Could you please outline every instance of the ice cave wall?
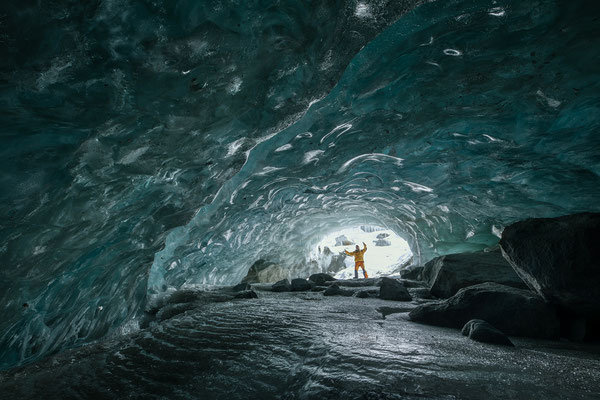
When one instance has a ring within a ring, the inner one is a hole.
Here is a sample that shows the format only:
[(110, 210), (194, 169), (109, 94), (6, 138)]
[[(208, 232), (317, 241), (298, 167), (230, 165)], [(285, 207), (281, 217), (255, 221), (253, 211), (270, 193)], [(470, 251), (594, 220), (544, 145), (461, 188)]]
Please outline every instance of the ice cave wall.
[(271, 257), (299, 274), (305, 271), (307, 249), (327, 233), (343, 227), (370, 224), (388, 226), (408, 240), (419, 262), (439, 254), (492, 247), (504, 225), (523, 218), (600, 209), (599, 69), (600, 41), (598, 5), (590, 1), (436, 1), (417, 6), (419, 1), (325, 2), (195, 1), (114, 1), (91, 2), (3, 3), (0, 10), (0, 71), (2, 123), (1, 227), (0, 368), (14, 365), (72, 344), (83, 343), (130, 327), (143, 310), (148, 295), (185, 284), (238, 282), (256, 258)]

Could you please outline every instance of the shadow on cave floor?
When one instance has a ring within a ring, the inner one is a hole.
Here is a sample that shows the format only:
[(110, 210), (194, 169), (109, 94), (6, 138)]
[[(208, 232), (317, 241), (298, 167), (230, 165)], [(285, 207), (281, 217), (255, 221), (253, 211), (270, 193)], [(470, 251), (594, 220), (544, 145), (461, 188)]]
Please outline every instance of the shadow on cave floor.
[(507, 348), (470, 341), (457, 330), (415, 324), (406, 319), (406, 312), (417, 303), (386, 301), (374, 298), (326, 297), (316, 292), (276, 293), (260, 291), (258, 299), (240, 299), (207, 303), (130, 335), (76, 349), (0, 374), (0, 399), (67, 398), (111, 399), (116, 398), (222, 399), (275, 398), (298, 399), (310, 398), (379, 399), (468, 399), (497, 398), (592, 399), (597, 395), (600, 372), (600, 346), (513, 338), (516, 348)]

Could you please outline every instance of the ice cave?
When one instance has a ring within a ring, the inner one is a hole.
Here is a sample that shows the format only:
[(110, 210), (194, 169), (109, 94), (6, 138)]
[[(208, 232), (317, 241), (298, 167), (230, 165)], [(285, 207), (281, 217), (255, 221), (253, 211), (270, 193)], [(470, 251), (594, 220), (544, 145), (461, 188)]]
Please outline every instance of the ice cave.
[(0, 399), (600, 399), (600, 2), (593, 0), (62, 0), (4, 0), (0, 10)]

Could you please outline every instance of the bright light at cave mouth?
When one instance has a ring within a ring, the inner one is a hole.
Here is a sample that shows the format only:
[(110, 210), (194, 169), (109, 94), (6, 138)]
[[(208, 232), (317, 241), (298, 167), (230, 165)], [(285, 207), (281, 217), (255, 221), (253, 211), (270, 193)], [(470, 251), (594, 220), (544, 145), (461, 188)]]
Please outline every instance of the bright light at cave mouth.
[[(343, 259), (337, 255), (343, 254), (344, 250), (353, 251), (356, 245), (363, 246), (363, 241), (367, 246), (368, 250), (365, 254), (365, 266), (369, 277), (376, 277), (392, 275), (397, 275), (401, 269), (408, 265), (412, 260), (413, 255), (407, 242), (391, 230), (382, 227), (368, 226), (363, 226), (352, 228), (347, 228), (328, 235), (320, 242), (314, 250), (314, 256), (319, 262), (323, 269), (338, 279), (349, 279), (354, 277), (354, 260), (352, 256), (347, 256)], [(362, 277), (362, 271), (359, 271), (359, 277)]]

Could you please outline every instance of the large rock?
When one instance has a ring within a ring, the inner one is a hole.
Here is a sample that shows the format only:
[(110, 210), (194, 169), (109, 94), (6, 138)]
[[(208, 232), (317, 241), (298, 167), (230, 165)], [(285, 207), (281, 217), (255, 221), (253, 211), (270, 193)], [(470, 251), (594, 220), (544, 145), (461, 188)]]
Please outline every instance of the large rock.
[(291, 291), (307, 291), (311, 290), (314, 285), (315, 284), (310, 281), (305, 279), (300, 278), (296, 278), (291, 281)]
[(381, 280), (381, 285), (379, 293), (379, 298), (386, 300), (407, 301), (411, 301), (412, 298), (407, 289), (400, 282), (395, 279), (384, 277)]
[(455, 328), (462, 328), (466, 322), (472, 319), (484, 319), (507, 335), (555, 339), (559, 337), (560, 328), (558, 318), (554, 307), (545, 303), (542, 298), (533, 292), (494, 283), (484, 283), (459, 290), (455, 295), (448, 299), (419, 306), (409, 313), (409, 318), (414, 321), (434, 325)]
[(491, 252), (462, 253), (445, 255), (434, 259), (425, 264), (422, 274), (423, 279), (429, 283), (431, 294), (440, 298), (447, 298), (453, 296), (459, 289), (486, 282), (493, 282), (518, 288), (526, 289), (527, 287), (511, 266), (503, 257), (499, 250)]
[(487, 343), (503, 345), (514, 347), (514, 345), (506, 335), (486, 321), (478, 319), (474, 319), (467, 322), (464, 326), (461, 332), (463, 335), (467, 336), (471, 339), (477, 341)]
[(343, 246), (352, 245), (355, 243), (349, 239), (344, 235), (342, 235), (337, 237), (336, 236), (335, 241), (336, 241), (335, 246)]
[(391, 241), (390, 241), (386, 239), (379, 239), (375, 241), (374, 242), (375, 246), (383, 247), (386, 246), (391, 246)]
[(409, 288), (425, 288), (429, 289), (429, 287), (425, 282), (418, 280), (404, 279), (400, 278), (399, 281), (404, 287)]
[(290, 272), (289, 268), (285, 268), (275, 263), (262, 259), (255, 261), (249, 269), (247, 275), (243, 278), (242, 283), (264, 283), (278, 281), (288, 277)]
[(335, 281), (336, 279), (330, 275), (325, 273), (318, 273), (310, 275), (309, 280), (313, 282), (317, 285), (324, 285), (325, 283), (326, 282)]
[(541, 295), (546, 301), (557, 304), (577, 314), (595, 318), (600, 314), (600, 213), (583, 213), (554, 218), (530, 219), (513, 224), (504, 229), (500, 244), (505, 257), (528, 286)]
[(328, 266), (326, 268), (327, 271), (334, 274), (346, 268), (345, 261), (345, 260), (347, 256), (344, 254), (333, 254), (335, 255), (331, 255), (330, 261)]
[(433, 297), (430, 292), (431, 291), (427, 288), (418, 287), (414, 288), (408, 288), (409, 293), (413, 298), (428, 299), (433, 299)]
[(424, 266), (413, 265), (400, 271), (400, 275), (403, 279), (422, 280), (422, 275), (424, 268)]
[(291, 289), (291, 285), (288, 279), (284, 279), (277, 282), (272, 285), (271, 290), (274, 292), (283, 292), (290, 291)]

